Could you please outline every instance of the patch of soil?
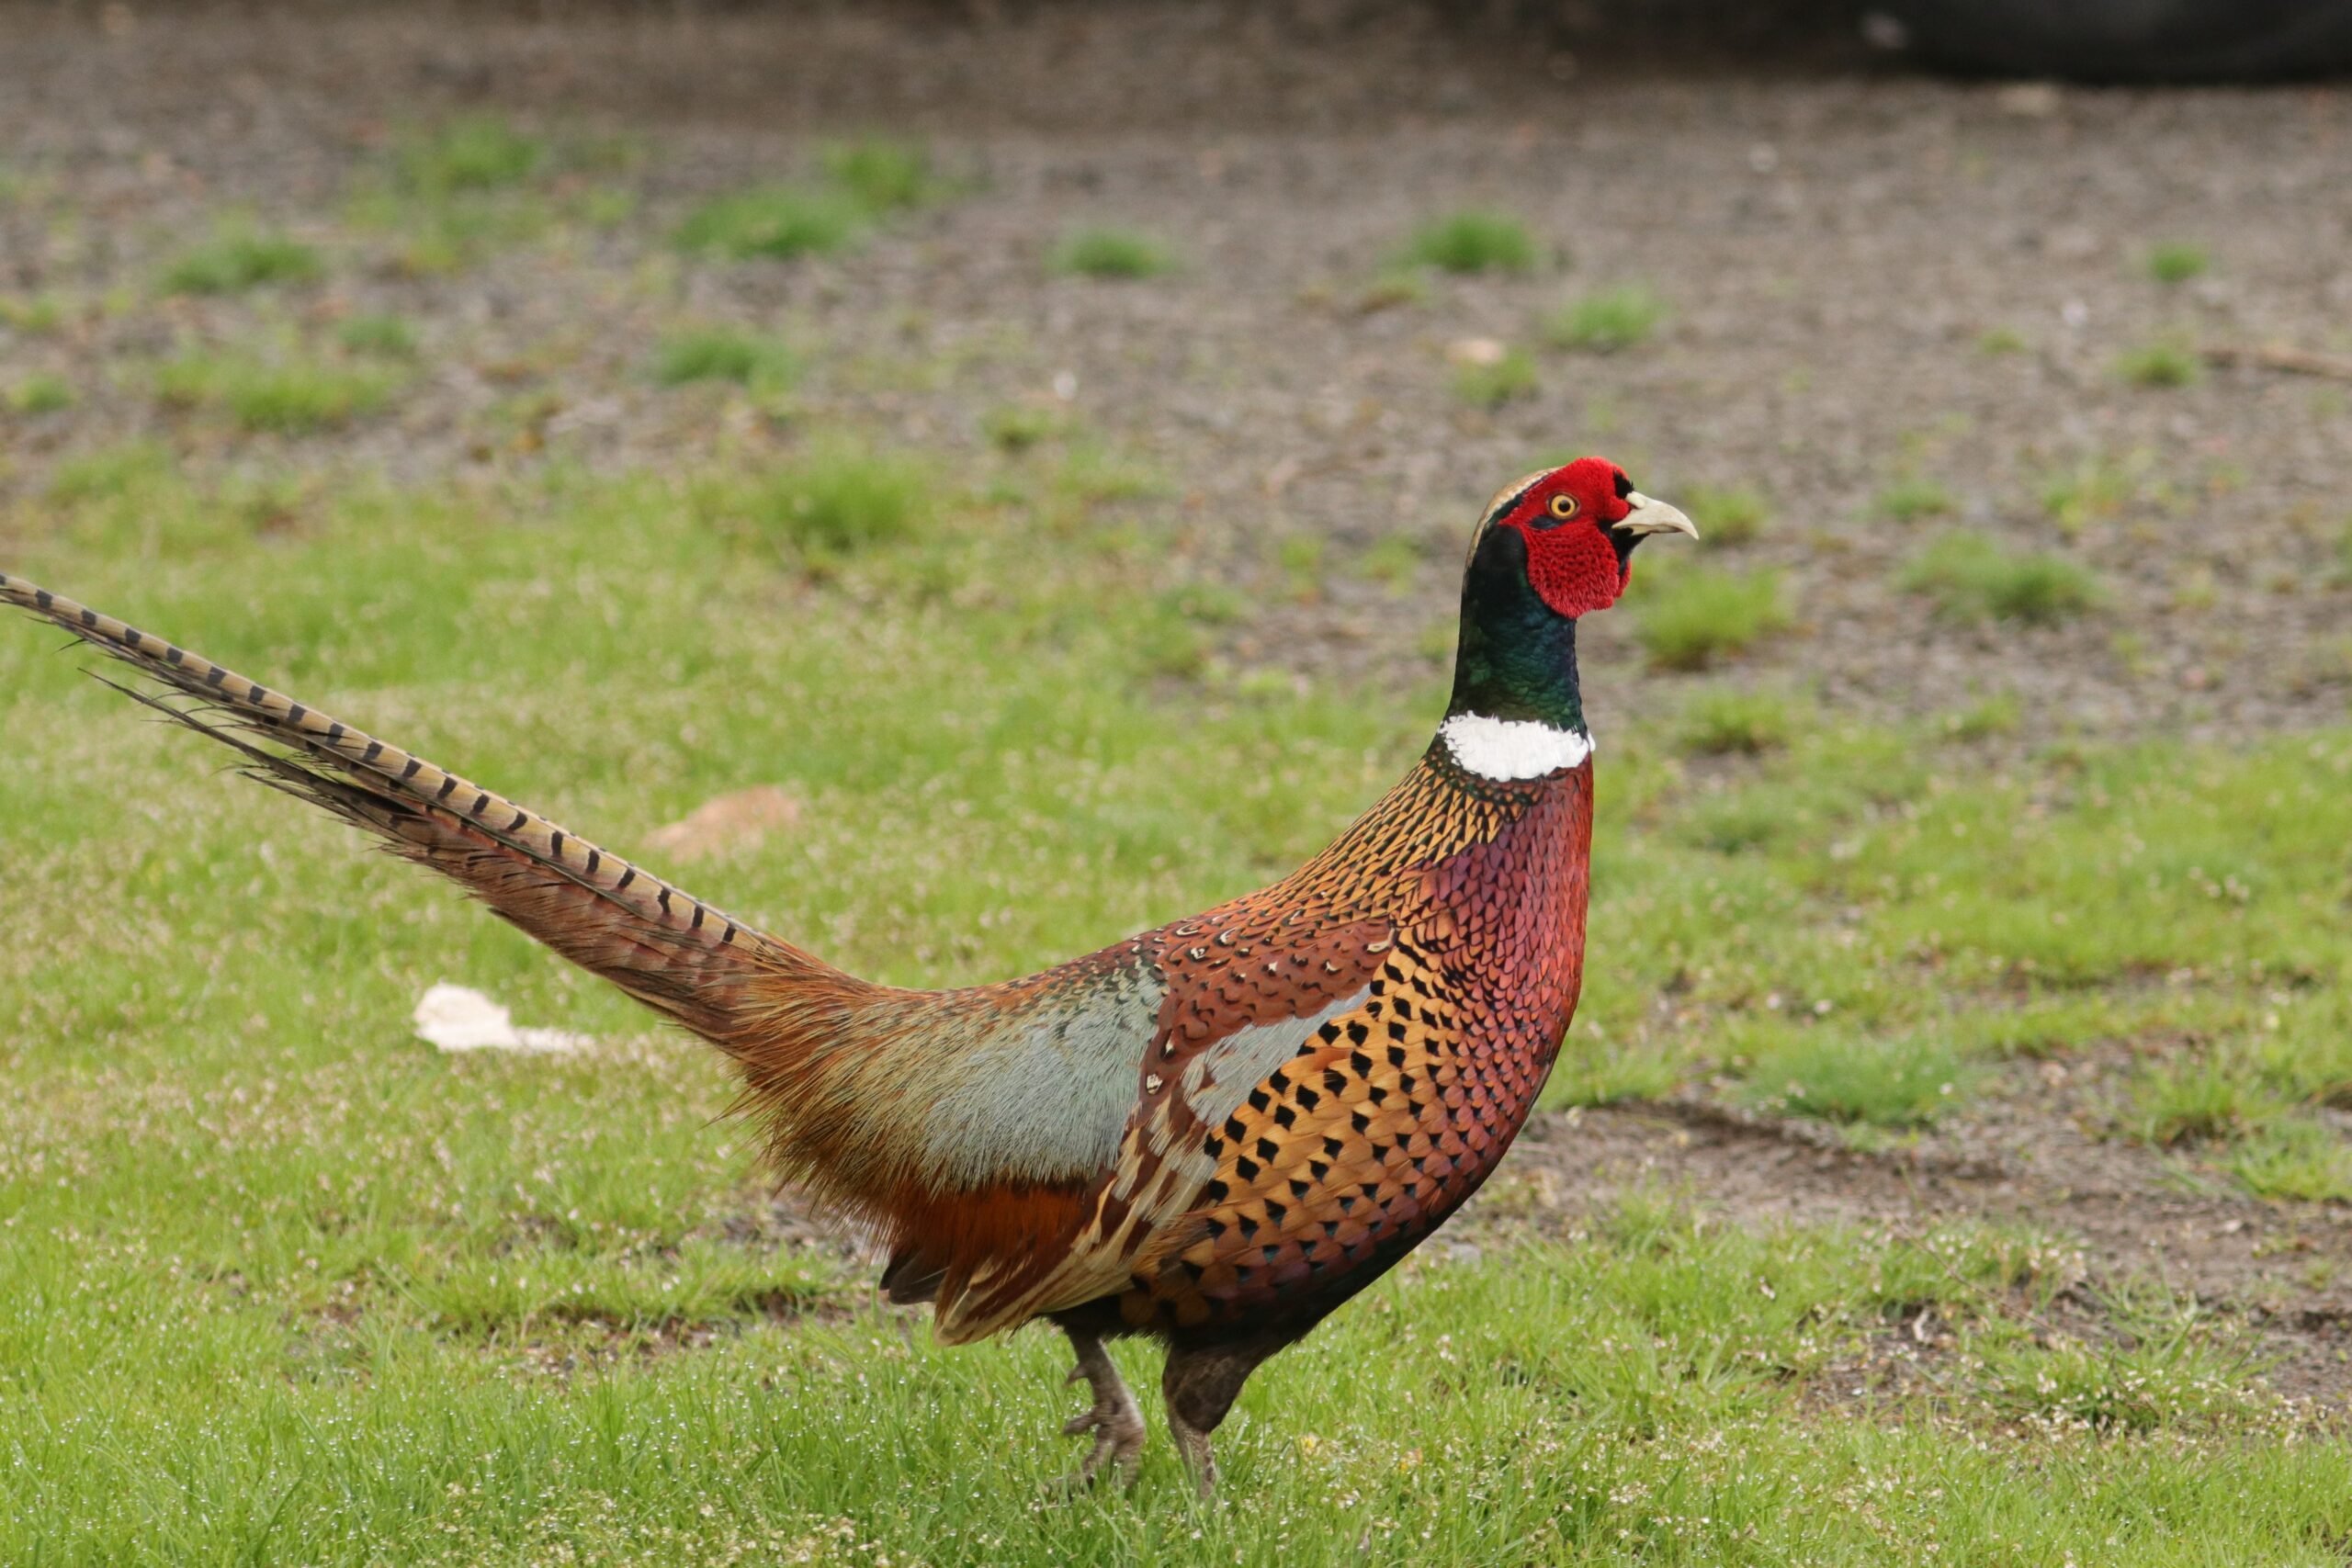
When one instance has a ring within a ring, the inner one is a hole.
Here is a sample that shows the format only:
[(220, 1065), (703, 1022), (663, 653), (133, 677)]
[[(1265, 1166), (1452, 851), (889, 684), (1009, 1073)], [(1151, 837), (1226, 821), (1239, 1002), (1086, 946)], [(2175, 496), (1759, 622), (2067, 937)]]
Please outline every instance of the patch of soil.
[(1501, 1169), (1579, 1211), (1641, 1189), (1685, 1194), (1703, 1211), (1739, 1224), (1836, 1224), (1917, 1235), (1955, 1220), (2015, 1222), (2081, 1246), (2093, 1291), (2149, 1278), (2252, 1327), (2280, 1393), (2340, 1403), (2352, 1392), (2352, 1205), (2272, 1204), (2203, 1182), (2181, 1162), (2140, 1146), (2090, 1136), (2065, 1111), (2003, 1101), (1912, 1146), (1882, 1152), (1855, 1151), (1815, 1125), (1755, 1117), (1695, 1100), (1536, 1116)]

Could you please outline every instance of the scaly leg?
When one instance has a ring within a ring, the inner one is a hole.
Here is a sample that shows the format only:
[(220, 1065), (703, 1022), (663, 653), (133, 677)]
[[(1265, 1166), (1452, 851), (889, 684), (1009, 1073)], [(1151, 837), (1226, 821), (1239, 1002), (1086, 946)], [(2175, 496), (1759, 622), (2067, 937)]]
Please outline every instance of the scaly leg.
[(1067, 1381), (1089, 1382), (1093, 1394), (1092, 1407), (1069, 1419), (1064, 1426), (1065, 1435), (1094, 1434), (1094, 1447), (1068, 1483), (1074, 1490), (1091, 1484), (1106, 1466), (1115, 1472), (1123, 1484), (1133, 1484), (1147, 1431), (1139, 1409), (1097, 1336), (1065, 1328), (1079, 1359)]
[(1163, 1389), (1171, 1431), (1204, 1502), (1212, 1496), (1218, 1478), (1210, 1439), (1252, 1371), (1283, 1342), (1257, 1341), (1170, 1349), (1163, 1374)]
[(1169, 1415), (1170, 1427), (1188, 1472), (1193, 1476), (1201, 1500), (1205, 1502), (1213, 1498), (1218, 1475), (1212, 1448), (1210, 1430), (1194, 1427), (1171, 1408)]

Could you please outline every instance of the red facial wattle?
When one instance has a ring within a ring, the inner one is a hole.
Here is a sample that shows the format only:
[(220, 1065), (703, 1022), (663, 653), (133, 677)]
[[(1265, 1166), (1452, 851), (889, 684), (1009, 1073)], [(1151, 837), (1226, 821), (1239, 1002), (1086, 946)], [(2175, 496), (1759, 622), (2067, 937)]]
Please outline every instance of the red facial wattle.
[(1623, 591), (1629, 574), (1617, 551), (1596, 525), (1573, 520), (1559, 528), (1541, 533), (1524, 529), (1529, 540), (1529, 578), (1538, 593), (1555, 613), (1574, 617), (1611, 607)]
[[(1628, 515), (1631, 487), (1619, 468), (1602, 458), (1586, 457), (1561, 468), (1530, 487), (1498, 524), (1521, 534), (1526, 544), (1529, 581), (1554, 613), (1573, 618), (1611, 606), (1622, 594), (1630, 580), (1629, 556), (1609, 535), (1610, 526)], [(1563, 496), (1570, 504), (1565, 518), (1558, 515)]]

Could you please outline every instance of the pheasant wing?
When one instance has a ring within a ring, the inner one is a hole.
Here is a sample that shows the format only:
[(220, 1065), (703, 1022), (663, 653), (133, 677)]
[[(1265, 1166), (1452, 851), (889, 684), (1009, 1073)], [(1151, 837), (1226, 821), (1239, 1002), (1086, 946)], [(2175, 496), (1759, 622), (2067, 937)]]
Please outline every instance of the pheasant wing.
[(1131, 1105), (1112, 1156), (1082, 1197), (1074, 1230), (1058, 1247), (989, 1258), (939, 1292), (939, 1335), (950, 1343), (982, 1337), (1041, 1314), (1063, 1310), (1127, 1290), (1142, 1260), (1165, 1247), (1174, 1227), (1197, 1207), (1218, 1173), (1217, 1140), (1237, 1113), (1272, 1104), (1268, 1086), (1343, 1014), (1363, 1004), (1396, 940), (1392, 924), (1278, 886), (1137, 939), (1130, 949), (1162, 987), (1151, 1028), (1130, 1057)]

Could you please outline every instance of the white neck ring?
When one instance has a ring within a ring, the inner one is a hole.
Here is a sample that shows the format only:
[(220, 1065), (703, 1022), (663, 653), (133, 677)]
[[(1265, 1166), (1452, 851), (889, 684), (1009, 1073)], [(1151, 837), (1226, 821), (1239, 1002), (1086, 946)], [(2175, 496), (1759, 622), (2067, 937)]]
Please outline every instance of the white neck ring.
[(1581, 765), (1591, 754), (1594, 743), (1585, 731), (1559, 728), (1535, 721), (1509, 720), (1474, 714), (1459, 714), (1447, 718), (1437, 731), (1455, 762), (1468, 773), (1491, 780), (1508, 782), (1530, 780)]

